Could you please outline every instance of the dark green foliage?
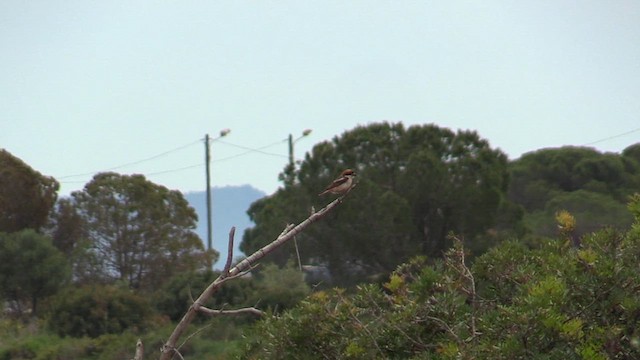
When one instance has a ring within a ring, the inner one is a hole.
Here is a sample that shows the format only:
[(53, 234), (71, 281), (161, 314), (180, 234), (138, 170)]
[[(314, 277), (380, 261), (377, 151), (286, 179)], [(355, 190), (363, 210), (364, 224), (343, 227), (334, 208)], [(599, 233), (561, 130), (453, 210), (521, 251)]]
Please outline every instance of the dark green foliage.
[(49, 321), (49, 327), (60, 336), (84, 337), (82, 336), (97, 337), (104, 334), (117, 334), (132, 328), (143, 330), (148, 324), (149, 316), (151, 315), (149, 302), (143, 297), (134, 293), (129, 289), (112, 286), (87, 286), (79, 288), (71, 288), (59, 293), (54, 302)]
[(167, 325), (161, 325), (151, 328), (144, 335), (134, 333), (133, 329), (114, 334), (106, 334), (94, 338), (86, 337), (79, 338), (67, 336), (62, 337), (41, 329), (36, 332), (33, 331), (40, 326), (39, 322), (26, 324), (21, 321), (10, 321), (0, 319), (0, 360), (37, 359), (35, 360), (54, 359), (65, 360), (69, 359), (98, 360), (131, 359), (135, 349), (136, 339), (141, 338), (145, 345), (145, 358), (152, 359), (157, 358), (158, 350), (162, 343), (162, 339), (167, 337), (170, 331)]
[(62, 253), (55, 248), (48, 237), (37, 233), (33, 230), (24, 230), (9, 234), (0, 232), (0, 294), (4, 299), (12, 302), (12, 306), (20, 313), (24, 311), (23, 304), (31, 304), (32, 315), (36, 314), (38, 302), (43, 298), (53, 294), (68, 280), (69, 274), (68, 265)]
[[(253, 276), (242, 277), (225, 283), (206, 306), (212, 309), (224, 309), (228, 310), (254, 306), (267, 310), (281, 311), (293, 307), (311, 291), (303, 279), (303, 275), (299, 270), (289, 267), (279, 268), (271, 263), (253, 272)], [(172, 278), (157, 294), (155, 300), (156, 307), (161, 314), (168, 315), (172, 321), (178, 321), (193, 302), (209, 284), (219, 276), (218, 272), (207, 271), (194, 273), (183, 273)], [(256, 316), (250, 315), (247, 319), (254, 320)], [(211, 321), (205, 317), (202, 317), (202, 321)]]
[[(640, 321), (640, 279), (637, 274), (640, 251), (640, 195), (636, 195), (629, 207), (635, 219), (630, 231), (623, 233), (610, 228), (582, 237), (580, 247), (576, 248), (566, 238), (539, 241), (532, 247), (516, 241), (507, 241), (474, 260), (473, 266), (467, 266), (461, 240), (455, 242), (442, 261), (428, 266), (421, 257), (398, 268), (383, 286), (369, 285), (358, 287), (353, 295), (340, 290), (315, 293), (297, 307), (278, 316), (268, 317), (258, 325), (241, 357), (248, 359), (369, 359), (373, 358), (462, 359), (640, 359), (640, 332), (637, 325)], [(563, 226), (567, 226), (570, 214), (558, 219)]]
[(306, 296), (311, 291), (305, 283), (303, 279), (303, 273), (297, 269), (292, 267), (279, 268), (273, 264), (267, 264), (257, 273), (253, 281), (255, 290), (249, 296), (247, 305), (251, 306), (256, 305), (260, 308), (276, 311), (280, 311), (291, 308)]
[[(564, 147), (556, 149), (544, 149), (523, 155), (511, 165), (511, 173), (510, 196), (515, 200), (524, 205), (527, 210), (539, 209), (556, 192), (570, 192), (582, 189), (607, 194), (619, 200), (626, 201), (626, 196), (630, 194), (628, 186), (629, 176), (622, 156), (614, 154), (603, 154), (591, 148), (571, 147)], [(533, 195), (543, 195), (541, 198)]]
[(442, 266), (426, 267), (422, 259), (418, 259), (399, 268), (382, 288), (376, 285), (360, 285), (352, 296), (341, 290), (317, 292), (294, 309), (276, 317), (269, 317), (260, 324), (241, 358), (280, 359), (365, 359), (380, 358), (393, 359), (410, 358), (421, 355), (425, 358), (446, 352), (454, 352), (461, 336), (468, 337), (469, 333), (466, 322), (458, 320), (471, 310), (465, 302), (465, 295), (455, 287), (464, 280), (453, 271), (442, 272)]
[[(316, 196), (331, 180), (345, 168), (353, 168), (358, 174), (358, 185), (341, 208), (298, 238), (302, 261), (307, 264), (328, 266), (335, 284), (348, 285), (385, 276), (399, 264), (418, 254), (439, 257), (449, 244), (447, 234), (453, 230), (471, 241), (483, 236), (483, 245), (476, 248), (480, 252), (497, 240), (502, 230), (517, 228), (522, 212), (506, 200), (507, 180), (507, 158), (503, 153), (490, 147), (487, 141), (470, 131), (453, 131), (433, 125), (413, 126), (406, 128), (401, 124), (379, 123), (355, 128), (330, 141), (316, 145), (300, 166), (295, 182), (289, 182), (273, 196), (262, 199), (253, 204), (248, 212), (256, 226), (245, 233), (241, 248), (246, 253), (251, 253), (274, 239), (287, 223), (296, 223), (305, 218), (312, 206), (319, 208), (330, 200)], [(289, 244), (268, 259), (282, 266), (295, 256), (294, 247)]]
[(627, 165), (628, 171), (637, 174), (640, 172), (640, 143), (636, 143), (624, 149), (622, 153), (623, 157), (632, 163)]
[[(188, 308), (209, 284), (219, 276), (219, 272), (207, 271), (178, 274), (169, 280), (160, 290), (157, 294), (154, 302), (159, 313), (169, 316), (172, 321), (178, 321), (184, 314)], [(225, 283), (206, 306), (213, 309), (237, 308), (256, 304), (250, 304), (249, 299), (253, 295), (255, 284), (251, 278), (239, 278), (232, 281)]]
[(625, 205), (604, 194), (591, 192), (584, 190), (578, 190), (568, 193), (560, 193), (549, 200), (546, 204), (543, 210), (530, 212), (525, 218), (525, 222), (530, 229), (535, 229), (536, 234), (552, 237), (557, 234), (558, 230), (554, 221), (556, 213), (563, 210), (569, 211), (578, 220), (578, 225), (575, 232), (580, 235), (589, 233), (608, 226), (612, 226), (621, 229), (627, 229), (632, 222), (632, 217), (628, 212)]
[(556, 211), (569, 210), (578, 220), (579, 226), (576, 230), (576, 235), (582, 235), (606, 226), (614, 226), (619, 229), (627, 229), (632, 220), (624, 208), (629, 196), (640, 188), (640, 163), (637, 158), (637, 145), (626, 148), (623, 154), (601, 153), (591, 148), (577, 147), (565, 147), (554, 149), (544, 149), (526, 154), (510, 164), (511, 180), (509, 187), (509, 198), (514, 202), (522, 205), (526, 209), (525, 221), (532, 232), (538, 235), (554, 236), (554, 218)]
[(53, 178), (44, 176), (5, 150), (0, 150), (0, 232), (13, 232), (28, 229), (38, 230), (46, 224), (47, 217), (57, 198), (57, 192), (60, 184)]
[(205, 251), (202, 242), (194, 232), (197, 217), (180, 192), (170, 190), (147, 180), (141, 175), (121, 175), (114, 173), (99, 173), (80, 191), (72, 193), (74, 210), (82, 221), (83, 231), (88, 241), (84, 245), (86, 250), (82, 257), (83, 266), (73, 267), (80, 272), (75, 274), (77, 279), (88, 283), (100, 279), (104, 281), (123, 281), (133, 288), (149, 291), (156, 289), (168, 278), (177, 273), (202, 269), (218, 255), (212, 251)]
[(77, 251), (85, 236), (85, 231), (82, 219), (70, 198), (63, 198), (58, 201), (51, 215), (50, 231), (54, 246), (55, 246), (68, 257), (73, 256), (76, 249)]

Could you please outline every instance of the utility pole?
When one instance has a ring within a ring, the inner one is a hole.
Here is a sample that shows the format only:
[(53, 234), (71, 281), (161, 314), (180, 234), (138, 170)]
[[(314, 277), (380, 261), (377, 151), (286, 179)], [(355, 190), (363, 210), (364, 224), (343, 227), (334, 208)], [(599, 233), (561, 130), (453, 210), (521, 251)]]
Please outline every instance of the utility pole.
[(212, 220), (211, 197), (210, 174), (210, 138), (207, 133), (205, 136), (205, 153), (206, 175), (206, 198), (207, 220), (207, 248), (208, 250), (212, 249)]
[(288, 138), (289, 152), (289, 163), (287, 169), (285, 172), (285, 183), (289, 185), (293, 185), (295, 173), (294, 149), (294, 144), (299, 140), (309, 135), (312, 131), (311, 129), (307, 129), (303, 131), (301, 136), (294, 140), (292, 134), (289, 134)]
[(292, 169), (294, 167), (294, 163), (293, 144), (293, 135), (291, 134), (290, 133), (288, 138), (289, 150), (289, 165)]
[(218, 139), (227, 135), (230, 131), (230, 129), (225, 129), (220, 131), (220, 135), (212, 140), (207, 133), (205, 136), (205, 153), (206, 175), (206, 197), (207, 219), (207, 249), (210, 250), (212, 249), (212, 197), (210, 179), (211, 179), (210, 172), (210, 144), (214, 141)]

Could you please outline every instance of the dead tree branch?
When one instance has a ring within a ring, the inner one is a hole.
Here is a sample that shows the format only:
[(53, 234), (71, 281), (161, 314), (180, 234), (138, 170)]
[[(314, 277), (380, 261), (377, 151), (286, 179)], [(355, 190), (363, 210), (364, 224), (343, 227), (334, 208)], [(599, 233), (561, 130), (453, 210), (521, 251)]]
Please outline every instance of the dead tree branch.
[(141, 339), (138, 339), (136, 345), (136, 349), (135, 354), (133, 360), (143, 360), (144, 354), (144, 347), (143, 343)]
[[(320, 210), (311, 214), (308, 218), (296, 226), (288, 225), (280, 235), (272, 242), (266, 245), (235, 265), (225, 273), (225, 271), (208, 286), (189, 308), (161, 349), (160, 360), (170, 360), (174, 353), (177, 353), (176, 344), (184, 332), (194, 319), (199, 310), (202, 311), (203, 306), (219, 289), (226, 280), (250, 271), (261, 259), (295, 237), (295, 236), (303, 231), (313, 223), (321, 219), (339, 205), (348, 194), (350, 190), (349, 191)], [(233, 237), (233, 229), (229, 237)], [(230, 245), (229, 249), (233, 249)]]
[(224, 268), (222, 272), (222, 276), (227, 277), (232, 263), (233, 253), (234, 239), (236, 227), (235, 229), (235, 226), (231, 228), (229, 235), (228, 246), (227, 259)]
[(223, 315), (232, 315), (251, 314), (260, 317), (264, 315), (264, 312), (254, 307), (250, 307), (237, 309), (227, 310), (221, 309), (217, 310), (208, 308), (203, 306), (201, 306), (196, 310), (204, 314), (212, 316)]
[(462, 239), (461, 239), (453, 235), (454, 246), (450, 253), (450, 257), (445, 260), (469, 285), (462, 285), (460, 290), (467, 296), (471, 304), (470, 323), (470, 329), (471, 335), (468, 341), (475, 343), (477, 342), (477, 336), (482, 334), (477, 329), (476, 315), (478, 310), (478, 296), (476, 290), (476, 285), (474, 276), (470, 269), (467, 267), (465, 257), (465, 252)]

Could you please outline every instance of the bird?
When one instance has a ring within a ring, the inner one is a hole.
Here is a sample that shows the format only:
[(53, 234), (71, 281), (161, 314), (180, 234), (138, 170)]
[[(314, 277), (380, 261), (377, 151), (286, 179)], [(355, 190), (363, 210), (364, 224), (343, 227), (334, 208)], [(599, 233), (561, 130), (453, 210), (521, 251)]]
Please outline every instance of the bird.
[(341, 175), (332, 182), (325, 190), (318, 194), (319, 197), (328, 193), (339, 195), (345, 194), (353, 185), (353, 180), (356, 175), (354, 171), (350, 169), (345, 169), (347, 170), (342, 171)]

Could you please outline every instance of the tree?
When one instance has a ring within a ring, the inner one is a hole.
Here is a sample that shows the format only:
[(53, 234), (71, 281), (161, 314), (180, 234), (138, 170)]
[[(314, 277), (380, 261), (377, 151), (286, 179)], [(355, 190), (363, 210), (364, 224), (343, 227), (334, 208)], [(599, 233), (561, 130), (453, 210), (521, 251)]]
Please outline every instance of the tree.
[(32, 315), (36, 314), (38, 302), (44, 297), (55, 294), (62, 285), (67, 281), (69, 273), (68, 265), (62, 253), (55, 248), (48, 237), (37, 233), (33, 230), (28, 229), (12, 233), (0, 233), (0, 292), (5, 299), (13, 302), (18, 312), (22, 312), (24, 303), (30, 303)]
[(581, 235), (604, 225), (627, 227), (632, 220), (624, 208), (628, 198), (640, 185), (640, 168), (633, 156), (633, 147), (626, 148), (624, 154), (601, 153), (591, 148), (569, 146), (560, 148), (540, 150), (526, 154), (509, 165), (511, 180), (509, 187), (509, 198), (514, 202), (522, 205), (526, 209), (525, 221), (536, 235), (549, 235), (554, 230), (554, 213), (563, 209), (571, 211), (580, 220), (576, 235)]
[[(418, 253), (439, 258), (448, 245), (447, 235), (451, 230), (460, 233), (471, 242), (493, 229), (504, 229), (499, 219), (519, 220), (520, 212), (509, 206), (506, 194), (508, 177), (506, 156), (500, 151), (492, 148), (473, 131), (453, 131), (433, 125), (412, 126), (406, 129), (402, 124), (378, 123), (365, 126), (360, 126), (333, 139), (316, 145), (302, 163), (296, 175), (298, 181), (288, 183), (274, 195), (258, 201), (247, 211), (256, 226), (245, 233), (241, 249), (246, 253), (254, 251), (275, 236), (285, 223), (297, 221), (313, 207), (326, 200), (316, 196), (331, 180), (345, 168), (351, 168), (357, 171), (359, 189), (342, 211), (300, 237), (298, 243), (302, 262), (328, 266), (336, 284), (347, 285), (389, 273), (398, 265)], [(292, 245), (270, 259), (282, 266), (296, 253)], [(508, 211), (511, 216), (503, 216), (502, 211)]]
[(72, 199), (64, 198), (58, 201), (50, 217), (51, 221), (49, 228), (54, 247), (55, 246), (68, 257), (72, 256), (74, 251), (82, 241), (85, 236), (83, 226), (82, 218), (77, 212)]
[(67, 259), (70, 265), (72, 272), (72, 280), (77, 284), (94, 284), (104, 282), (105, 278), (102, 270), (101, 259), (92, 250), (93, 246), (91, 240), (88, 235), (88, 230), (84, 223), (84, 219), (79, 212), (73, 198), (61, 198), (56, 204), (50, 218), (50, 222), (47, 228), (47, 234), (52, 237), (53, 245), (61, 251)]
[(114, 173), (102, 173), (96, 175), (83, 189), (72, 194), (74, 205), (83, 222), (91, 246), (87, 254), (92, 256), (101, 277), (108, 281), (118, 280), (123, 281), (133, 288), (147, 290), (157, 289), (164, 281), (176, 273), (204, 268), (218, 255), (211, 251), (205, 251), (202, 242), (194, 232), (197, 217), (180, 192), (168, 190), (164, 187), (148, 181), (141, 175), (121, 175)]
[[(631, 145), (624, 149), (622, 153), (623, 156), (630, 159), (635, 160), (636, 164), (640, 166), (640, 143), (636, 143), (636, 144)], [(636, 166), (636, 170), (638, 169)]]
[(14, 232), (26, 229), (33, 229), (37, 231), (46, 224), (47, 217), (56, 200), (59, 183), (54, 179), (43, 175), (33, 169), (28, 165), (5, 150), (0, 150), (0, 231), (7, 232)]
[(525, 221), (530, 228), (535, 230), (535, 234), (552, 237), (558, 234), (558, 229), (555, 223), (555, 218), (557, 213), (563, 210), (569, 211), (577, 220), (578, 225), (575, 230), (575, 234), (579, 236), (596, 231), (605, 227), (614, 227), (621, 230), (628, 229), (631, 224), (633, 219), (624, 205), (608, 196), (600, 193), (596, 193), (584, 190), (578, 190), (567, 193), (561, 193), (550, 199), (543, 210), (531, 212), (525, 217)]

